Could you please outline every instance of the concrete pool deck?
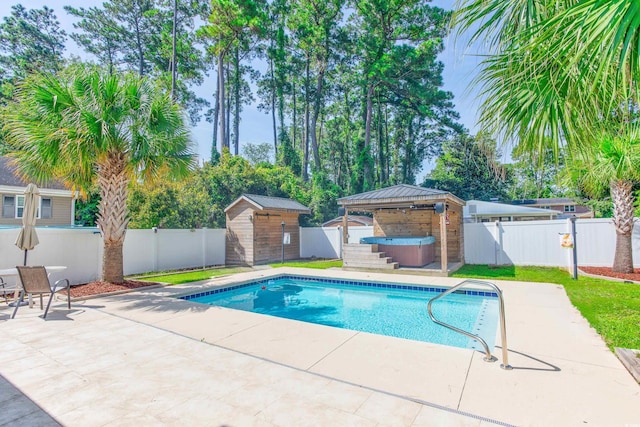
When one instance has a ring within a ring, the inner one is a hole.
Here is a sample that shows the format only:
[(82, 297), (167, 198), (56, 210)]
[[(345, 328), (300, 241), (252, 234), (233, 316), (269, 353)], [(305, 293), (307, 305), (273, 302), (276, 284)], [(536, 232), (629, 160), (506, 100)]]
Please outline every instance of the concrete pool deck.
[[(4, 304), (0, 310), (0, 376), (0, 425), (49, 425), (82, 426), (105, 425), (164, 425), (293, 426), (304, 425), (423, 426), (442, 425), (479, 426), (498, 425), (573, 426), (640, 426), (640, 387), (574, 307), (560, 285), (495, 281), (504, 291), (511, 372), (500, 370), (499, 362), (486, 363), (479, 352), (322, 326), (176, 300), (175, 296), (200, 289), (285, 273), (368, 280), (452, 286), (462, 279), (392, 275), (348, 271), (281, 268), (243, 273), (202, 283), (168, 287), (75, 302), (69, 312), (61, 302), (56, 302), (46, 322), (38, 309), (20, 309), (15, 320), (7, 320), (11, 312)], [(494, 353), (501, 358), (500, 347)]]

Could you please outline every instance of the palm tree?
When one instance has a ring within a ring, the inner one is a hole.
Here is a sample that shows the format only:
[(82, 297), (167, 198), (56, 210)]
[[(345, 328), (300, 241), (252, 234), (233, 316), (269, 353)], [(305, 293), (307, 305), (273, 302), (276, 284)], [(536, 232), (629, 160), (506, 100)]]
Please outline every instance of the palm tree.
[[(579, 158), (599, 167), (580, 169), (581, 161), (570, 163), (585, 175), (580, 181), (593, 188), (597, 179), (610, 187), (614, 204), (617, 239), (614, 271), (629, 271), (633, 269), (630, 239), (633, 222), (633, 196), (629, 184), (635, 180), (634, 168), (638, 168), (635, 146), (638, 98), (638, 40), (640, 36), (640, 6), (635, 2), (619, 0), (608, 1), (502, 0), (470, 0), (463, 3), (454, 20), (463, 30), (477, 26), (472, 41), (487, 36), (492, 53), (485, 61), (475, 83), (480, 86), (484, 100), (481, 108), (480, 123), (485, 130), (504, 141), (517, 141), (519, 150), (539, 155), (550, 149), (558, 155), (562, 149), (568, 157)], [(616, 154), (622, 163), (612, 169)], [(612, 175), (619, 169), (629, 175)]]
[(569, 176), (580, 188), (593, 197), (599, 197), (608, 190), (613, 204), (613, 221), (616, 232), (616, 248), (613, 266), (613, 271), (629, 273), (633, 271), (632, 244), (632, 235), (634, 223), (634, 203), (633, 184), (640, 182), (640, 127), (635, 123), (626, 128), (621, 130), (619, 135), (604, 134), (590, 149), (578, 153), (570, 158), (567, 164)]
[(162, 169), (179, 175), (187, 173), (193, 161), (189, 134), (182, 111), (169, 96), (145, 78), (130, 74), (110, 74), (100, 69), (83, 66), (73, 66), (56, 75), (40, 75), (29, 78), (18, 89), (15, 102), (5, 110), (4, 118), (8, 141), (20, 172), (26, 177), (42, 182), (52, 179), (60, 179), (70, 187), (87, 191), (96, 184), (100, 194), (97, 224), (102, 233), (104, 245), (102, 280), (117, 283), (123, 281), (123, 245), (128, 222), (127, 199), (129, 182), (133, 179), (140, 180), (156, 177)]

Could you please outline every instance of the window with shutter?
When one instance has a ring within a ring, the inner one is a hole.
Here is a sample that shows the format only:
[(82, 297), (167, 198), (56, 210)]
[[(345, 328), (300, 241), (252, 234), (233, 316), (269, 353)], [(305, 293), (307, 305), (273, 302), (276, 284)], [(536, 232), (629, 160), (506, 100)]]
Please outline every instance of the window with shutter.
[(25, 196), (17, 196), (16, 199), (15, 218), (22, 218), (23, 216), (25, 200)]
[(4, 196), (3, 198), (2, 215), (3, 218), (14, 218), (15, 212), (15, 200), (14, 196)]
[(48, 198), (42, 198), (41, 201), (41, 208), (40, 210), (41, 218), (45, 219), (48, 218), (52, 218), (52, 199)]

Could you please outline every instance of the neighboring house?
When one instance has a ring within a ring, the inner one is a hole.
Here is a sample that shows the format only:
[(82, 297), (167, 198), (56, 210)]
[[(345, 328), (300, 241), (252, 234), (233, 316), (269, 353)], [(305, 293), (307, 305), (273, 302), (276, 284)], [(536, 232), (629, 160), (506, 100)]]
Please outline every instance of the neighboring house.
[(474, 200), (466, 201), (466, 206), (463, 207), (463, 214), (464, 222), (525, 221), (558, 219), (562, 212), (549, 209), (544, 209), (491, 202)]
[(514, 205), (518, 205), (537, 208), (554, 210), (562, 212), (558, 219), (571, 217), (584, 218), (594, 218), (594, 213), (589, 207), (576, 203), (572, 198), (540, 198), (538, 199), (530, 199), (514, 200), (510, 203)]
[[(373, 226), (373, 218), (365, 216), (359, 215), (348, 215), (348, 227)], [(322, 224), (322, 227), (338, 227), (343, 225), (343, 217), (339, 216)]]
[[(73, 193), (65, 188), (63, 184), (54, 182), (39, 188), (40, 196), (40, 205), (37, 212), (36, 226), (73, 225), (74, 221), (75, 198)], [(24, 192), (29, 182), (22, 181), (16, 174), (14, 167), (10, 165), (11, 160), (5, 157), (0, 157), (0, 196), (1, 208), (0, 225), (22, 225), (22, 217), (24, 206)]]

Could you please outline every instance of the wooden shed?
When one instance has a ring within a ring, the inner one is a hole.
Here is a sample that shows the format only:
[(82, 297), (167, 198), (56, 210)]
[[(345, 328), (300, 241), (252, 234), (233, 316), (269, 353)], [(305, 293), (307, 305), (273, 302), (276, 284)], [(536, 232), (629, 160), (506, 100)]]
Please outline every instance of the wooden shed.
[(299, 215), (311, 213), (308, 208), (294, 200), (275, 197), (247, 194), (243, 194), (225, 209), (226, 217), (226, 264), (252, 265), (256, 264), (281, 261), (284, 254), (284, 260), (300, 259), (300, 244)]
[[(343, 257), (345, 266), (372, 268), (396, 268), (403, 266), (437, 269), (443, 274), (454, 271), (464, 264), (463, 206), (465, 202), (449, 192), (405, 184), (401, 184), (382, 189), (354, 195), (338, 199), (338, 204), (344, 209), (343, 236)], [(366, 212), (373, 213), (374, 238), (367, 240), (364, 245), (356, 243), (349, 244), (348, 237), (349, 224), (348, 219), (349, 214)], [(398, 245), (411, 245), (412, 238), (421, 250), (423, 246), (432, 245), (428, 253), (410, 257), (405, 265), (389, 256), (389, 252), (398, 253), (398, 257), (403, 256), (401, 248), (395, 247), (394, 238), (398, 238)], [(423, 266), (419, 260), (428, 260)]]

